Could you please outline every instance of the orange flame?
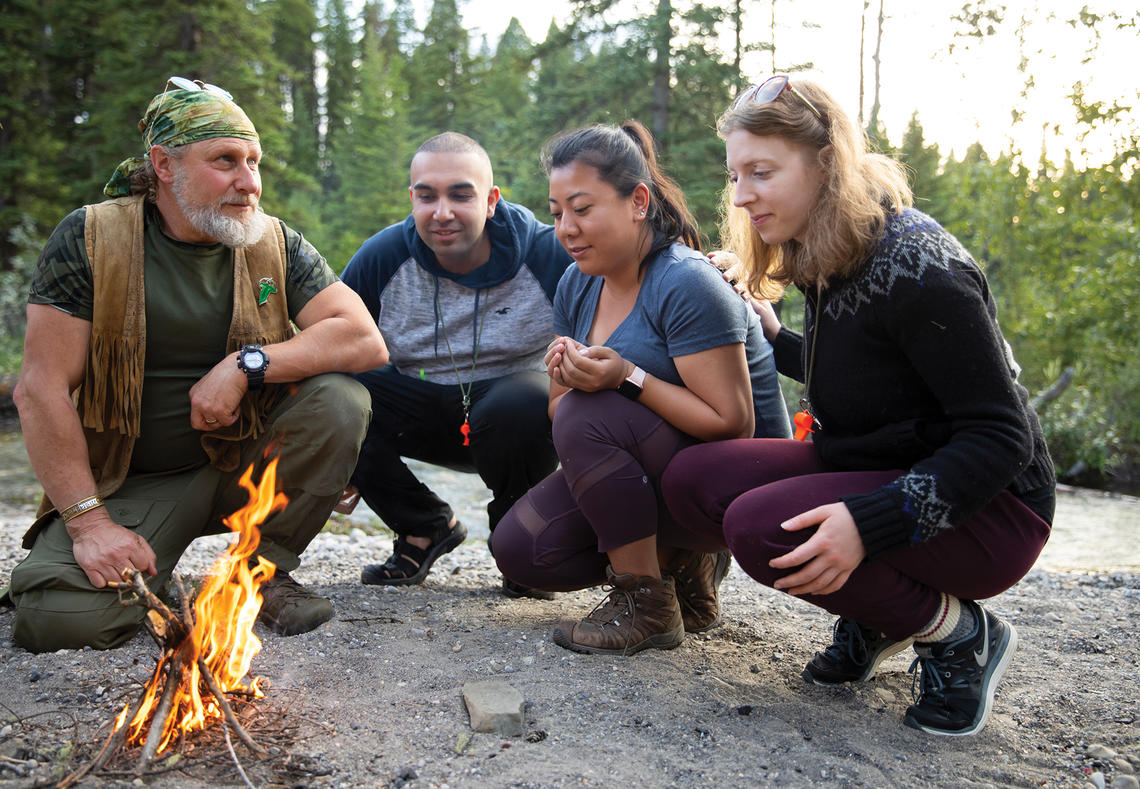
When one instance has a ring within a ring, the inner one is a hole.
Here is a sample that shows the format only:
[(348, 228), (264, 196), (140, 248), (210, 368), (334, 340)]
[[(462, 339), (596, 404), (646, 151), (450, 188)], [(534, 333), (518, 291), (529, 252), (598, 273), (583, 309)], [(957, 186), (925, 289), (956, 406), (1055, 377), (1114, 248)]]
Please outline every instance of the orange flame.
[(165, 690), (166, 666), (181, 655), (184, 669), (163, 728), (158, 753), (166, 749), (177, 733), (185, 734), (203, 728), (211, 721), (223, 716), (199, 671), (198, 660), (202, 658), (224, 692), (239, 690), (261, 698), (257, 678), (252, 678), (248, 686), (242, 684), (254, 657), (261, 651), (261, 641), (251, 632), (263, 600), (258, 588), (275, 573), (276, 566), (260, 556), (252, 568), (249, 561), (260, 542), (260, 525), (268, 516), (285, 508), (289, 498), (275, 491), (277, 457), (269, 462), (258, 486), (252, 483), (253, 466), (245, 471), (238, 483), (250, 493), (250, 502), (223, 521), (237, 536), (211, 568), (194, 603), (194, 629), (183, 642), (160, 660), (148, 685), (138, 711), (130, 723), (128, 742), (138, 744), (146, 740), (151, 718)]

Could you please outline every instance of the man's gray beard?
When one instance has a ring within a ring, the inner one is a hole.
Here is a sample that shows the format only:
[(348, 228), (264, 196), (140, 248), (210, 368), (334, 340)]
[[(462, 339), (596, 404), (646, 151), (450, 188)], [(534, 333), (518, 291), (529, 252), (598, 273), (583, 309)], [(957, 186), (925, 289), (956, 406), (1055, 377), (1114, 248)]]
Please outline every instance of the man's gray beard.
[(257, 243), (269, 227), (269, 217), (258, 207), (254, 214), (244, 221), (233, 218), (222, 213), (220, 206), (203, 206), (193, 205), (186, 194), (188, 183), (180, 167), (175, 171), (171, 189), (179, 209), (194, 228), (199, 232), (215, 239), (229, 248), (243, 248)]

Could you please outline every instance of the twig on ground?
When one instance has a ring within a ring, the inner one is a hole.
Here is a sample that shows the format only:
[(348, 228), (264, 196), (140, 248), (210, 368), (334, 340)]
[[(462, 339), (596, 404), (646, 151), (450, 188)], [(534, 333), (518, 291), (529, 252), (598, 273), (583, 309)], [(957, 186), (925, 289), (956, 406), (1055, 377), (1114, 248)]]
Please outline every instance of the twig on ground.
[(223, 726), (223, 732), (228, 750), (234, 764), (241, 778), (249, 789), (256, 789), (246, 775), (232, 745), (228, 729)]
[(129, 706), (126, 714), (122, 719), (122, 724), (112, 729), (107, 738), (102, 748), (93, 760), (86, 766), (70, 774), (57, 784), (57, 789), (64, 789), (77, 783), (90, 773), (100, 770), (120, 748), (125, 741), (130, 725), (138, 711), (145, 698), (145, 692), (136, 702), (134, 706)]

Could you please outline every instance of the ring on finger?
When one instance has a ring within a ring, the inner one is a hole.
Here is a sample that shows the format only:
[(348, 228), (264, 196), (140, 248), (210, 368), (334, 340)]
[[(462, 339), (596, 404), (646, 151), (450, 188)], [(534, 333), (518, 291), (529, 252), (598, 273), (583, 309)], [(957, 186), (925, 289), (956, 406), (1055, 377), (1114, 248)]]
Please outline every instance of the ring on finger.
[(213, 424), (217, 423), (218, 420), (214, 418), (205, 418), (206, 419), (204, 421), (208, 424)]

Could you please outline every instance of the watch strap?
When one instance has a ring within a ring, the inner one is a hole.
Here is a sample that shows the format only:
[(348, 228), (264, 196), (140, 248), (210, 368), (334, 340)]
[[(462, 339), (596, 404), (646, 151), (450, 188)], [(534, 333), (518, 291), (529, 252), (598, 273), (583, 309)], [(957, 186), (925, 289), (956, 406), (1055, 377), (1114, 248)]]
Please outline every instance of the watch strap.
[(635, 401), (639, 399), (643, 391), (646, 374), (643, 369), (635, 365), (633, 370), (630, 374), (617, 388), (617, 392), (627, 398)]
[[(248, 390), (253, 391), (261, 391), (264, 387), (265, 372), (269, 363), (269, 358), (260, 345), (244, 345), (238, 353), (237, 366), (246, 374)], [(251, 369), (245, 366), (244, 362), (245, 354), (255, 352), (260, 354), (264, 362), (258, 369)]]

